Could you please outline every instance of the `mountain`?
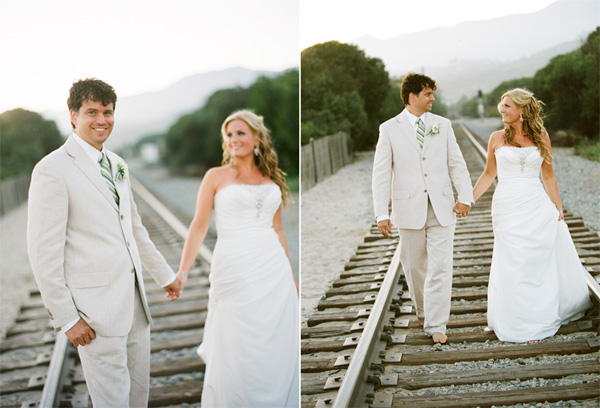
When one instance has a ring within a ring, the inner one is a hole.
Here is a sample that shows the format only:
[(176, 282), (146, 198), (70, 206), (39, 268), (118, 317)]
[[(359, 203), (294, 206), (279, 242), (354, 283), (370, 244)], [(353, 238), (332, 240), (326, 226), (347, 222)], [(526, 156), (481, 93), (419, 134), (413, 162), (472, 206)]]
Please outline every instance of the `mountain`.
[(489, 60), (469, 60), (459, 61), (444, 67), (433, 67), (425, 73), (436, 80), (438, 91), (443, 97), (443, 101), (451, 103), (455, 102), (462, 96), (472, 97), (476, 95), (478, 90), (488, 93), (505, 80), (534, 76), (536, 71), (544, 67), (554, 56), (571, 52), (581, 46), (580, 40), (566, 42), (531, 56), (508, 62)]
[[(202, 107), (210, 96), (217, 90), (236, 87), (246, 87), (252, 84), (259, 76), (275, 76), (277, 72), (267, 71), (257, 71), (237, 67), (224, 70), (197, 74), (183, 79), (160, 91), (146, 93), (118, 99), (115, 111), (115, 127), (107, 143), (108, 148), (115, 149), (134, 142), (144, 135), (164, 132), (182, 115)], [(62, 134), (67, 135), (71, 130), (67, 112), (46, 111), (42, 113), (43, 116), (56, 122)]]
[[(439, 27), (426, 31), (411, 33), (388, 39), (380, 40), (370, 36), (364, 36), (352, 41), (370, 56), (381, 58), (392, 76), (401, 76), (411, 71), (428, 73), (441, 84), (453, 84), (456, 89), (483, 89), (493, 82), (492, 87), (507, 79), (529, 75), (545, 65), (552, 56), (547, 53), (553, 50), (558, 53), (571, 51), (583, 42), (587, 35), (599, 25), (600, 5), (599, 0), (559, 0), (536, 13), (516, 14), (487, 20), (463, 22), (453, 27)], [(456, 100), (462, 95), (455, 90), (444, 89), (445, 99)], [(495, 78), (484, 78), (485, 75), (499, 75)], [(475, 83), (477, 77), (483, 77), (482, 81)], [(455, 82), (459, 77), (461, 84)]]

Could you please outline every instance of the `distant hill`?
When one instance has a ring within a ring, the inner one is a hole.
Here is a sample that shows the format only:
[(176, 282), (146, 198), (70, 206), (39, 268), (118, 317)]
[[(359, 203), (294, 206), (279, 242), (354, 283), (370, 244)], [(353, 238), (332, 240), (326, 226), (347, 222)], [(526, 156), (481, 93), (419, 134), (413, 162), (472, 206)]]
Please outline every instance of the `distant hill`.
[[(275, 76), (277, 72), (248, 70), (244, 68), (237, 67), (224, 70), (198, 74), (185, 78), (162, 90), (128, 97), (119, 98), (117, 102), (115, 127), (107, 143), (108, 148), (115, 149), (134, 142), (143, 136), (166, 131), (174, 122), (177, 118), (184, 114), (201, 108), (209, 97), (217, 90), (239, 86), (246, 87), (250, 85), (260, 76)], [(71, 130), (67, 111), (57, 112), (53, 110), (41, 113), (45, 118), (55, 120), (62, 134), (67, 135)]]
[(533, 74), (538, 69), (544, 66), (552, 56), (576, 49), (599, 24), (600, 4), (599, 0), (560, 0), (535, 13), (517, 14), (487, 20), (464, 22), (452, 27), (440, 27), (421, 32), (411, 33), (388, 39), (380, 40), (370, 36), (364, 36), (352, 41), (370, 56), (381, 58), (392, 76), (400, 76), (410, 71), (430, 73), (439, 83), (447, 100), (452, 101), (462, 96), (462, 90), (470, 92), (474, 89), (489, 90), (504, 80)]
[(445, 67), (433, 67), (425, 72), (437, 81), (439, 91), (443, 96), (443, 100), (449, 102), (455, 102), (462, 96), (473, 97), (479, 89), (485, 93), (491, 91), (502, 82), (506, 80), (533, 76), (536, 71), (547, 65), (551, 58), (557, 55), (568, 53), (578, 48), (582, 45), (581, 41), (577, 40), (564, 43), (528, 57), (524, 57), (515, 61), (506, 62), (487, 60), (460, 61)]

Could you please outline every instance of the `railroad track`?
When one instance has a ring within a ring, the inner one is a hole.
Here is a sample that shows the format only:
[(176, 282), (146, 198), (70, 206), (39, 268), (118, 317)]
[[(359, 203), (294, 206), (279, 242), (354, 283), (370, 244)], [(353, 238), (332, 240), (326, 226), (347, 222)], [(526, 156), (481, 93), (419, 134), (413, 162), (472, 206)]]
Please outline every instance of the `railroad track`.
[[(14, 326), (7, 330), (6, 339), (0, 343), (0, 407), (89, 407), (91, 403), (76, 350), (62, 333), (56, 334), (51, 327), (38, 290), (33, 290), (28, 301), (23, 306)], [(149, 406), (184, 406), (188, 407), (199, 406), (205, 365), (195, 352), (202, 339), (208, 301), (208, 275), (211, 257), (211, 250), (203, 246), (181, 297), (175, 302), (167, 301), (163, 291), (146, 272), (145, 285), (154, 325), (151, 334), (151, 370)], [(152, 240), (173, 269), (177, 270), (189, 219), (181, 213), (174, 214), (168, 210), (149, 192), (135, 181), (133, 186), (139, 211)], [(206, 242), (207, 247), (213, 248), (216, 237), (208, 235)]]
[[(302, 407), (452, 407), (531, 406), (548, 401), (545, 406), (600, 406), (600, 385), (598, 319), (598, 281), (600, 277), (600, 237), (586, 227), (580, 218), (566, 211), (565, 218), (583, 263), (591, 274), (588, 279), (596, 306), (578, 321), (562, 327), (556, 336), (534, 345), (499, 342), (493, 332), (486, 331), (487, 286), (492, 253), (493, 237), (491, 218), (492, 186), (472, 210), (470, 216), (458, 221), (455, 234), (452, 302), (447, 345), (435, 345), (419, 326), (396, 251), (398, 240), (397, 232), (385, 239), (373, 225), (349, 262), (320, 302), (301, 333)], [(485, 149), (480, 146), (460, 122), (455, 131), (474, 183), (483, 170)]]

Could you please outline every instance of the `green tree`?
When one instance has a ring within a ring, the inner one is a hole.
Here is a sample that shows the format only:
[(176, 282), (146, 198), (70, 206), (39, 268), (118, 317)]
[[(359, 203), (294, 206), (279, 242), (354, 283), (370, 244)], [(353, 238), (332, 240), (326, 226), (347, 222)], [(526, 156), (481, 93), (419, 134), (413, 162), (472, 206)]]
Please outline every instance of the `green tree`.
[(536, 72), (533, 81), (532, 87), (537, 96), (548, 105), (546, 124), (549, 129), (572, 129), (589, 139), (597, 139), (600, 133), (599, 116), (599, 69), (600, 47), (600, 27), (599, 27), (589, 35), (585, 43), (577, 50), (570, 53), (554, 57), (547, 66)]
[(64, 141), (54, 121), (46, 120), (38, 113), (18, 108), (0, 114), (0, 178), (3, 179), (23, 173), (31, 172), (36, 163), (46, 155), (62, 145)]
[(220, 90), (211, 95), (205, 105), (196, 111), (181, 117), (164, 135), (166, 151), (163, 160), (171, 169), (181, 169), (192, 166), (201, 171), (220, 165), (222, 157), (222, 148), (221, 125), (227, 116), (238, 109), (249, 109), (264, 117), (265, 124), (270, 130), (274, 145), (279, 158), (281, 168), (290, 176), (297, 176), (299, 171), (299, 148), (298, 144), (299, 124), (298, 115), (299, 109), (298, 70), (292, 69), (274, 78), (262, 77), (247, 88), (235, 88)]
[(306, 143), (312, 138), (323, 137), (341, 130), (349, 133), (356, 149), (363, 149), (373, 146), (377, 140), (379, 124), (389, 118), (392, 110), (399, 111), (391, 107), (399, 100), (392, 94), (396, 91), (391, 85), (389, 76), (381, 59), (367, 57), (364, 51), (353, 45), (331, 41), (310, 47), (302, 51), (301, 57), (302, 119), (302, 144)]

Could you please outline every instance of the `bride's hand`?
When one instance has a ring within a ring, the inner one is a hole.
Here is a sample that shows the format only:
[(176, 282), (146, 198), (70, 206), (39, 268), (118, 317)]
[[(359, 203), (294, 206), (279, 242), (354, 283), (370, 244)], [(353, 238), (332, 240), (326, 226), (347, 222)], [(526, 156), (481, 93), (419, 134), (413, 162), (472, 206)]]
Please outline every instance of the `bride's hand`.
[(562, 209), (558, 209), (559, 213), (559, 216), (558, 220), (561, 221), (559, 220), (564, 220), (564, 214)]

